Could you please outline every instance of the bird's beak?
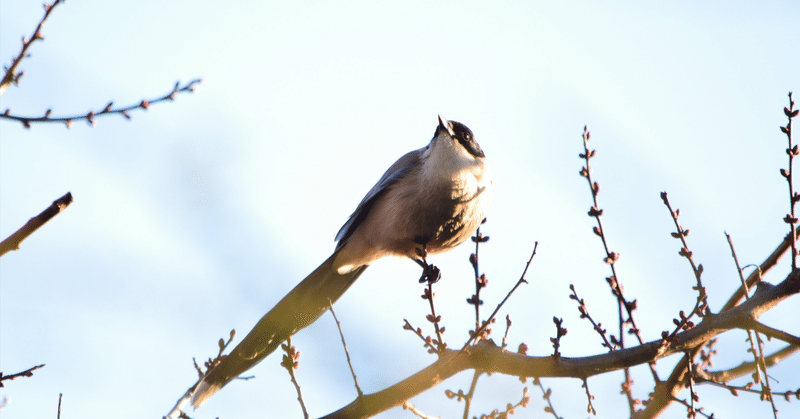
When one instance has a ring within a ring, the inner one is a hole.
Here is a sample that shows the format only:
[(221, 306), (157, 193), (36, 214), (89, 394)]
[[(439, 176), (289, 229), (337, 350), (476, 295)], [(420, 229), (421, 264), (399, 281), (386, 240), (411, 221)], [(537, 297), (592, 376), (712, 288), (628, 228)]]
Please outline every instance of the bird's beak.
[(452, 124), (441, 115), (438, 115), (439, 122), (439, 126), (445, 129), (451, 137), (455, 137), (455, 134), (452, 127)]

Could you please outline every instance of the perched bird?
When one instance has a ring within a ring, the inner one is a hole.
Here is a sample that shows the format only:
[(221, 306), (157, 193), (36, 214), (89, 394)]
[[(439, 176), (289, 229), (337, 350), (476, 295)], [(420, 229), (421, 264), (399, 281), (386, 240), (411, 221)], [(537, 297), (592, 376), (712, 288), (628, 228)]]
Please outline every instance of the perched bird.
[(391, 166), (363, 199), (336, 236), (337, 244), (333, 254), (301, 282), (258, 322), (249, 334), (200, 381), (192, 394), (192, 405), (197, 408), (229, 382), (261, 361), (287, 339), (319, 318), (354, 282), (372, 262), (389, 255), (409, 257), (423, 267), (421, 282), (439, 280), (439, 269), (427, 263), (425, 256), (450, 250), (467, 240), (477, 229), (483, 220), (491, 197), (492, 177), (483, 152), (470, 129), (458, 122), (446, 120), (439, 115), (439, 123), (432, 139), (427, 146), (404, 155)]

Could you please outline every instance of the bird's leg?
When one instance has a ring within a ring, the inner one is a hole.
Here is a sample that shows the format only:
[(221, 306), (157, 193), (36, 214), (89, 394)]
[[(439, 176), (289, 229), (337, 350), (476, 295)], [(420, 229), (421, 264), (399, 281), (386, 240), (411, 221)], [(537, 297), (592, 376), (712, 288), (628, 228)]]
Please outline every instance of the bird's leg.
[(431, 284), (439, 281), (441, 277), (441, 273), (439, 268), (433, 265), (427, 263), (427, 245), (428, 239), (423, 237), (415, 238), (414, 242), (422, 246), (419, 248), (415, 248), (416, 252), (419, 259), (413, 259), (424, 269), (418, 283), (427, 283)]

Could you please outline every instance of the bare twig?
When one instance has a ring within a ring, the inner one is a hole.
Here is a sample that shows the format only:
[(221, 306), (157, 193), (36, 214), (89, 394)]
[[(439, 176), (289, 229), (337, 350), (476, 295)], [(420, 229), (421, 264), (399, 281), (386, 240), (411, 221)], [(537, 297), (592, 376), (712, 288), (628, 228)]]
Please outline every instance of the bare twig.
[[(794, 234), (787, 234), (783, 240), (763, 262), (759, 264), (757, 269), (750, 274), (746, 279), (746, 287), (752, 287), (759, 282), (764, 275), (775, 266), (791, 247), (792, 239), (800, 234), (800, 227), (795, 229)], [(720, 311), (728, 310), (739, 304), (745, 297), (745, 289), (740, 287), (731, 296)]]
[(62, 402), (62, 398), (63, 394), (61, 393), (59, 393), (58, 407), (57, 410), (57, 419), (60, 419)]
[[(694, 410), (696, 414), (699, 414), (707, 418), (711, 419), (715, 419), (715, 415), (713, 413), (710, 415), (703, 412), (704, 408), (700, 407), (698, 407)], [(684, 400), (680, 399), (675, 399), (674, 402), (681, 404), (686, 407), (687, 407), (687, 412), (690, 407), (690, 404)]]
[(664, 344), (669, 344), (680, 330), (685, 330), (695, 326), (691, 319), (695, 315), (702, 317), (705, 313), (709, 311), (706, 290), (703, 285), (701, 277), (704, 270), (702, 264), (696, 264), (693, 259), (693, 252), (689, 249), (686, 238), (689, 234), (689, 229), (684, 229), (680, 224), (678, 220), (680, 213), (679, 209), (673, 210), (670, 203), (666, 192), (661, 192), (661, 197), (665, 205), (668, 209), (677, 231), (672, 233), (672, 237), (681, 240), (682, 246), (678, 254), (687, 259), (691, 265), (696, 281), (696, 285), (692, 287), (698, 294), (695, 305), (688, 315), (685, 315), (684, 311), (680, 311), (679, 315), (680, 319), (673, 319), (676, 327), (671, 334), (666, 331), (662, 331), (662, 337)]
[(72, 201), (72, 194), (68, 193), (56, 200), (46, 209), (38, 215), (30, 219), (24, 226), (0, 243), (0, 256), (4, 255), (10, 251), (19, 249), (19, 245), (34, 232), (66, 208)]
[(800, 154), (800, 149), (797, 145), (793, 145), (792, 136), (792, 119), (797, 116), (799, 111), (794, 109), (794, 102), (792, 96), (792, 92), (788, 92), (789, 106), (784, 108), (784, 113), (788, 119), (787, 125), (780, 127), (781, 131), (786, 135), (788, 142), (788, 146), (786, 150), (788, 157), (788, 169), (780, 169), (782, 175), (787, 181), (789, 190), (790, 206), (790, 213), (785, 216), (784, 221), (790, 225), (790, 233), (792, 236), (791, 247), (792, 245), (792, 267), (794, 270), (797, 266), (796, 262), (797, 256), (796, 242), (797, 238), (794, 226), (799, 221), (795, 214), (795, 205), (800, 198), (800, 194), (796, 193), (793, 188), (793, 158)]
[(510, 328), (512, 324), (512, 322), (510, 318), (510, 315), (506, 315), (506, 329), (504, 335), (502, 339), (501, 348), (506, 348), (507, 346), (507, 340)]
[(463, 346), (461, 350), (464, 350), (486, 330), (501, 308), (509, 298), (522, 283), (528, 283), (525, 276), (538, 247), (538, 241), (536, 241), (531, 256), (527, 262), (520, 278), (505, 297), (498, 305), (490, 316), (479, 329), (472, 333), (470, 338)]
[(9, 109), (6, 109), (4, 113), (0, 114), (0, 119), (8, 119), (21, 123), (24, 127), (29, 129), (33, 123), (63, 123), (67, 128), (71, 128), (73, 121), (85, 120), (91, 126), (95, 126), (95, 117), (118, 114), (127, 119), (131, 118), (128, 112), (139, 109), (144, 110), (148, 110), (150, 105), (166, 101), (173, 101), (178, 93), (194, 92), (195, 85), (201, 83), (202, 79), (196, 79), (189, 82), (185, 86), (180, 86), (180, 82), (176, 82), (172, 91), (158, 98), (147, 100), (143, 100), (136, 104), (123, 107), (113, 108), (113, 102), (109, 102), (102, 110), (96, 111), (89, 111), (87, 114), (58, 117), (52, 117), (50, 108), (41, 117), (32, 117), (15, 115), (11, 114)]
[[(198, 374), (198, 379), (177, 401), (169, 413), (163, 418), (173, 419), (187, 417), (182, 410), (190, 401), (195, 390), (198, 385), (203, 379), (215, 366), (219, 364), (226, 355), (223, 355), (224, 350), (230, 345), (235, 335), (235, 328), (230, 331), (227, 343), (224, 339), (220, 338), (218, 342), (218, 353), (214, 359), (210, 358), (204, 364), (205, 372), (197, 363), (195, 358), (192, 358), (193, 364)], [(239, 377), (239, 379), (247, 380), (253, 377)]]
[(423, 419), (441, 419), (441, 418), (430, 416), (421, 411), (408, 401), (405, 401), (402, 406), (404, 410), (408, 410), (413, 414)]
[(33, 376), (33, 371), (37, 370), (45, 366), (45, 364), (41, 364), (30, 368), (24, 371), (15, 374), (9, 375), (4, 375), (0, 371), (0, 387), (4, 387), (3, 381), (9, 381), (14, 380), (21, 377), (29, 377)]
[(45, 13), (30, 38), (22, 37), (22, 48), (19, 54), (12, 60), (12, 64), (8, 67), (4, 68), (5, 73), (0, 84), (0, 94), (1, 96), (10, 84), (17, 84), (24, 73), (23, 71), (17, 72), (17, 69), (24, 58), (29, 57), (28, 50), (35, 41), (44, 39), (41, 30), (45, 22), (54, 8), (59, 4), (65, 2), (62, 0), (55, 0), (51, 5), (44, 4)]
[(473, 376), (468, 393), (463, 397), (465, 404), (464, 410), (463, 419), (468, 419), (472, 400), (474, 396), (478, 380), (482, 372), (476, 369), (473, 373)]
[(281, 348), (287, 353), (282, 358), (281, 366), (285, 368), (288, 372), (292, 382), (296, 390), (298, 397), (297, 399), (301, 407), (305, 419), (310, 418), (302, 396), (301, 388), (296, 379), (294, 372), (295, 369), (299, 368), (299, 361), (300, 353), (297, 348), (291, 345), (291, 337), (287, 339), (286, 344), (281, 344)]
[(340, 321), (338, 319), (333, 309), (332, 301), (329, 308), (333, 316), (340, 334), (340, 335), (348, 364), (353, 378), (355, 387), (359, 396), (364, 395), (359, 385), (349, 354), (343, 333)]
[[(485, 274), (481, 275), (479, 271), (479, 252), (480, 244), (489, 240), (489, 237), (482, 234), (479, 227), (476, 232), (475, 236), (471, 238), (475, 245), (475, 253), (470, 255), (470, 262), (473, 268), (475, 277), (475, 283), (476, 293), (466, 302), (475, 306), (475, 330), (479, 329), (481, 325), (480, 318), (480, 306), (484, 303), (480, 298), (480, 293), (481, 289), (487, 286), (487, 280)], [(481, 224), (486, 223), (485, 217)]]
[(697, 414), (697, 410), (696, 410), (694, 405), (695, 401), (699, 401), (699, 397), (694, 390), (694, 375), (693, 370), (694, 364), (690, 362), (687, 364), (687, 368), (688, 384), (690, 392), (690, 401), (687, 407), (688, 412), (687, 415), (688, 418), (695, 418)]
[(437, 338), (436, 343), (439, 352), (443, 351), (447, 345), (443, 340), (442, 335), (445, 331), (445, 327), (440, 328), (439, 324), (441, 321), (441, 315), (436, 315), (434, 300), (435, 293), (432, 290), (433, 282), (428, 282), (423, 294), (421, 297), (429, 301), (431, 313), (426, 316), (426, 319), (433, 324)]
[(584, 378), (582, 381), (583, 381), (582, 386), (585, 390), (585, 393), (587, 397), (588, 402), (587, 409), (587, 413), (591, 413), (593, 416), (597, 416), (597, 412), (593, 405), (592, 401), (595, 397), (591, 394), (588, 385), (587, 379)]
[(578, 296), (575, 288), (573, 284), (570, 284), (570, 289), (572, 293), (569, 298), (577, 301), (579, 305), (578, 309), (580, 313), (580, 318), (585, 318), (589, 320), (593, 326), (593, 329), (600, 335), (604, 342), (601, 346), (608, 348), (609, 351), (613, 351), (615, 347), (606, 337), (606, 330), (602, 328), (602, 323), (598, 323), (593, 319), (589, 313), (584, 300)]
[(497, 409), (493, 410), (489, 415), (484, 414), (479, 417), (483, 418), (508, 418), (515, 413), (517, 407), (527, 407), (530, 401), (530, 396), (528, 396), (529, 391), (529, 387), (524, 387), (522, 397), (519, 402), (513, 405), (511, 403), (507, 403), (505, 410), (501, 411)]
[(432, 337), (424, 335), (421, 328), (415, 328), (409, 323), (407, 319), (404, 319), (405, 324), (403, 326), (403, 330), (409, 330), (416, 334), (424, 343), (424, 347), (428, 349), (428, 353), (435, 353), (438, 351), (434, 347), (434, 342)]
[[(632, 330), (641, 344), (643, 341), (633, 316), (633, 312), (636, 308), (636, 301), (628, 301), (625, 297), (615, 267), (615, 263), (620, 257), (619, 253), (614, 252), (610, 250), (603, 226), (601, 217), (604, 211), (599, 208), (598, 198), (600, 187), (599, 183), (592, 180), (592, 169), (589, 161), (596, 155), (596, 150), (590, 150), (588, 146), (588, 142), (591, 138), (591, 134), (585, 125), (582, 136), (584, 148), (584, 152), (579, 155), (585, 162), (585, 166), (581, 168), (580, 175), (586, 179), (590, 187), (592, 195), (593, 205), (588, 212), (588, 215), (596, 219), (597, 226), (593, 228), (593, 232), (601, 239), (606, 254), (604, 261), (609, 265), (612, 272), (612, 277), (608, 278), (608, 282), (619, 303), (619, 345), (624, 348), (624, 335), (625, 337), (624, 325), (629, 322), (632, 326)], [(623, 309), (627, 311), (628, 317), (627, 322), (623, 317)]]
[(555, 419), (564, 419), (558, 416), (552, 403), (551, 397), (552, 395), (552, 391), (549, 387), (546, 391), (540, 379), (537, 376), (534, 380), (534, 385), (538, 385), (541, 390), (543, 395), (543, 398), (547, 403), (549, 405), (544, 408), (544, 412), (552, 414)]
[(567, 329), (562, 327), (563, 319), (554, 316), (552, 320), (556, 327), (557, 331), (555, 338), (550, 338), (551, 343), (554, 349), (553, 355), (552, 356), (556, 359), (560, 358), (561, 354), (559, 350), (560, 346), (560, 339), (568, 333)]
[[(637, 300), (628, 301), (625, 296), (615, 265), (620, 256), (619, 254), (610, 250), (601, 218), (603, 211), (599, 206), (598, 197), (600, 186), (598, 182), (593, 181), (590, 161), (596, 154), (596, 150), (589, 150), (588, 143), (592, 136), (585, 125), (582, 135), (584, 150), (579, 157), (585, 160), (585, 166), (581, 168), (580, 175), (586, 179), (592, 194), (593, 205), (588, 212), (589, 216), (595, 218), (597, 225), (593, 228), (593, 232), (600, 237), (606, 254), (604, 261), (609, 265), (612, 275), (606, 278), (613, 295), (617, 298), (618, 308), (618, 338), (612, 334), (609, 341), (621, 348), (625, 348), (625, 324), (631, 324), (627, 332), (635, 335), (640, 345), (644, 342), (633, 314), (637, 307)], [(628, 402), (629, 410), (632, 416), (639, 401), (634, 397), (632, 392), (633, 382), (630, 371), (624, 370), (625, 379), (622, 388)], [(649, 367), (654, 380), (657, 384), (660, 380), (655, 368), (655, 364), (651, 363)], [(628, 319), (624, 318), (623, 312), (627, 313)]]
[[(763, 343), (758, 332), (747, 328), (748, 340), (751, 346), (750, 351), (754, 359), (754, 365), (756, 365), (756, 371), (753, 376), (761, 383), (762, 393), (765, 397), (768, 397), (771, 403), (775, 419), (777, 419), (777, 411), (769, 382), (769, 377), (763, 351)], [(741, 268), (731, 238), (726, 232), (726, 236), (739, 274), (740, 280), (744, 289), (746, 299), (749, 299), (749, 292), (746, 281), (743, 276)]]
[(732, 256), (734, 260), (741, 283), (744, 290), (744, 295), (746, 299), (749, 299), (749, 288), (745, 279), (743, 275), (743, 268), (741, 268), (732, 240), (731, 236), (726, 232), (724, 232), (731, 251)]
[[(759, 333), (755, 332), (754, 334), (756, 339), (756, 348), (753, 348), (753, 339), (748, 328), (748, 333), (751, 344), (751, 351), (753, 355), (755, 364), (759, 367), (753, 375), (753, 377), (756, 382), (760, 382), (762, 389), (761, 393), (762, 397), (762, 400), (769, 400), (772, 408), (774, 419), (778, 418), (777, 412), (778, 412), (772, 393), (770, 382), (769, 383), (770, 378), (767, 372), (767, 368), (764, 355), (764, 344)], [(759, 373), (762, 376), (759, 378)]]
[(226, 341), (222, 338), (219, 339), (218, 344), (218, 353), (214, 359), (210, 358), (204, 362), (205, 371), (199, 366), (194, 358), (193, 359), (194, 366), (198, 374), (199, 378), (198, 382), (204, 378), (206, 374), (219, 364), (224, 357), (223, 353), (228, 346), (229, 346), (236, 334), (235, 329), (232, 329), (229, 334), (229, 339)]

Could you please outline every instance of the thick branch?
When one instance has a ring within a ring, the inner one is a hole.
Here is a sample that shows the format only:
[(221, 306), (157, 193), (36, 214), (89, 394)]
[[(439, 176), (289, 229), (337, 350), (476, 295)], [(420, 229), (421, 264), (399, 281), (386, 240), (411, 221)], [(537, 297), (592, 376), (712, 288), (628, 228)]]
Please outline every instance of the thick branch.
[[(746, 330), (752, 326), (752, 321), (757, 319), (764, 313), (789, 296), (797, 294), (800, 289), (800, 271), (794, 270), (786, 279), (776, 286), (761, 281), (755, 293), (752, 298), (739, 305), (712, 317), (724, 316), (734, 312), (744, 312), (746, 315), (736, 327)], [(685, 388), (687, 365), (702, 348), (698, 346), (691, 349), (675, 367), (668, 380), (657, 384), (653, 392), (654, 396), (645, 410), (637, 412), (636, 419), (645, 419), (658, 417)], [(762, 272), (764, 267), (771, 268), (782, 255), (778, 250), (786, 251), (789, 247), (785, 240), (762, 265)], [(737, 299), (735, 294), (724, 307), (728, 307)], [(749, 284), (753, 275), (748, 280)], [(738, 291), (743, 291), (741, 286)]]
[[(692, 329), (679, 334), (675, 342), (665, 346), (660, 339), (634, 347), (593, 356), (576, 358), (563, 357), (555, 358), (549, 356), (537, 357), (508, 352), (489, 341), (483, 341), (462, 351), (445, 350), (435, 363), (401, 382), (384, 390), (358, 398), (349, 405), (325, 417), (329, 419), (336, 418), (362, 418), (371, 416), (401, 404), (406, 400), (431, 388), (461, 371), (471, 369), (514, 376), (537, 377), (563, 377), (584, 378), (651, 362), (669, 355), (699, 348), (715, 336), (734, 328), (745, 329), (751, 322), (786, 298), (800, 291), (800, 270), (796, 270), (778, 285), (761, 284), (752, 298), (731, 310), (718, 314), (705, 316), (702, 322)], [(656, 386), (663, 391), (668, 388), (662, 383)]]
[(21, 228), (16, 232), (0, 243), (0, 257), (8, 252), (14, 250), (18, 250), (20, 243), (24, 240), (39, 228), (66, 208), (72, 201), (72, 194), (69, 192), (55, 201), (46, 209), (38, 215), (32, 218)]

